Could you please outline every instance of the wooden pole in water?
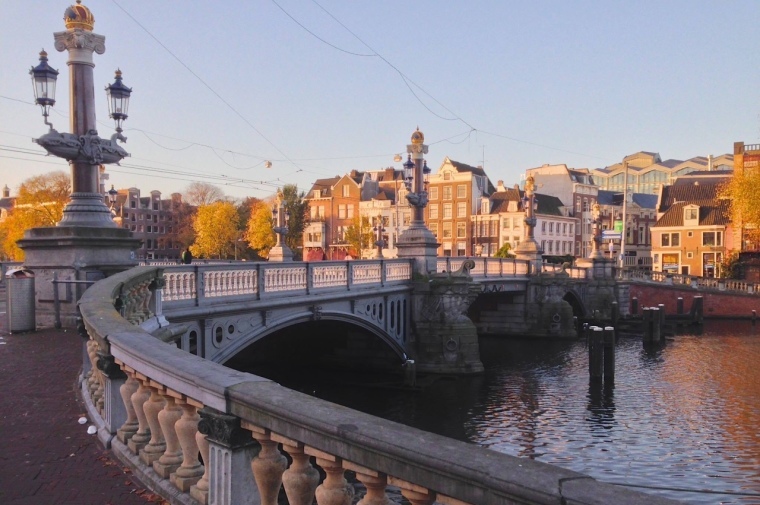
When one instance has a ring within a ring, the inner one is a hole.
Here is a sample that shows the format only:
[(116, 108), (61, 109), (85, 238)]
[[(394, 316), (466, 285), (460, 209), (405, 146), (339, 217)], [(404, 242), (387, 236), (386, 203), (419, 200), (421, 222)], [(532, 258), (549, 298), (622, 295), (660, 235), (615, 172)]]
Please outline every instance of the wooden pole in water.
[(633, 297), (631, 301), (631, 314), (635, 317), (638, 313), (638, 306), (639, 306), (637, 297)]
[(604, 372), (603, 372), (605, 381), (610, 380), (614, 381), (615, 371), (615, 328), (609, 326), (604, 328), (603, 338), (604, 358), (603, 357)]
[(660, 312), (660, 323), (661, 342), (665, 342), (666, 315), (665, 306), (664, 304), (657, 304)]
[(617, 330), (620, 313), (619, 306), (617, 301), (611, 301), (611, 311), (612, 327), (614, 328), (615, 336), (616, 341), (617, 339)]
[(661, 324), (660, 307), (651, 307), (650, 310), (652, 325), (652, 342), (657, 343), (661, 342)]
[(684, 306), (684, 302), (683, 297), (678, 297), (677, 300), (677, 313), (678, 315), (682, 315), (683, 314)]
[(590, 330), (589, 361), (589, 373), (591, 381), (597, 381), (602, 379), (603, 373), (603, 328), (594, 325)]
[(646, 346), (646, 344), (651, 343), (652, 339), (651, 311), (649, 307), (644, 307), (642, 311), (642, 326), (643, 342)]

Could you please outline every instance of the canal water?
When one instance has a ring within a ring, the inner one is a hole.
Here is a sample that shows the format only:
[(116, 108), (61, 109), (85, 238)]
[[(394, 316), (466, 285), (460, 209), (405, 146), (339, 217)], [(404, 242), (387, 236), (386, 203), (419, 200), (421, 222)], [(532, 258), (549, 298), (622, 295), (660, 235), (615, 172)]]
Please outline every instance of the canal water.
[(554, 342), (525, 339), (482, 338), (481, 351), (486, 373), (476, 377), (422, 377), (418, 389), (405, 391), (394, 379), (367, 375), (310, 371), (301, 377), (262, 370), (255, 371), (290, 387), (367, 413), (513, 455), (534, 459), (588, 474), (596, 479), (696, 504), (760, 504), (760, 330), (747, 321), (707, 321), (702, 335), (681, 335), (670, 338), (664, 347), (644, 350), (640, 339), (624, 337), (617, 343), (615, 384), (593, 384), (588, 380), (588, 352), (584, 341)]

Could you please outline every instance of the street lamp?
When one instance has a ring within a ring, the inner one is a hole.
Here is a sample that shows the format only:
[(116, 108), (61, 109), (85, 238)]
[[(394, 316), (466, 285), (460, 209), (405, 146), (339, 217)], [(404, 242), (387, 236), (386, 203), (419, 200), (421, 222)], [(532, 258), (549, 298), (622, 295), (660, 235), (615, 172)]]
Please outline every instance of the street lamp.
[(383, 259), (383, 254), (382, 250), (385, 245), (385, 242), (383, 238), (383, 233), (386, 231), (383, 225), (382, 215), (378, 214), (376, 218), (376, 223), (373, 229), (375, 233), (375, 237), (376, 239), (375, 244), (376, 248), (375, 259)]
[(292, 261), (293, 253), (287, 245), (285, 241), (284, 237), (289, 231), (288, 225), (290, 214), (286, 209), (284, 205), (284, 196), (281, 190), (278, 190), (274, 204), (272, 208), (272, 216), (273, 230), (276, 235), (276, 245), (270, 250), (269, 257), (269, 261)]
[(110, 203), (110, 209), (113, 211), (114, 206), (117, 200), (118, 193), (117, 189), (116, 191), (113, 185), (112, 185), (110, 190), (106, 193), (108, 193), (108, 199)]
[(48, 133), (34, 140), (50, 154), (67, 160), (71, 166), (72, 182), (72, 193), (69, 202), (64, 209), (60, 226), (117, 227), (110, 210), (104, 203), (99, 184), (99, 165), (117, 163), (130, 154), (117, 144), (117, 140), (126, 141), (122, 134), (122, 123), (126, 119), (131, 90), (122, 83), (120, 70), (116, 72), (116, 81), (106, 88), (109, 99), (109, 109), (111, 116), (116, 122), (116, 134), (109, 139), (103, 139), (98, 136), (94, 102), (93, 53), (104, 54), (106, 37), (93, 33), (94, 17), (88, 8), (81, 4), (81, 0), (76, 3), (65, 10), (64, 19), (67, 30), (54, 33), (55, 47), (58, 51), (68, 51), (68, 63), (70, 74), (70, 133), (60, 133), (54, 129), (48, 119), (50, 109), (55, 103), (55, 86), (58, 72), (50, 67), (44, 49), (40, 54), (40, 63), (30, 71), (34, 85), (35, 103), (41, 106), (45, 124), (51, 127)]
[(602, 237), (601, 236), (601, 205), (596, 201), (592, 206), (592, 224), (593, 228), (592, 247), (592, 252), (589, 258), (596, 259), (602, 259), (603, 255), (601, 248)]
[(44, 119), (44, 123), (52, 129), (52, 125), (48, 120), (50, 109), (55, 103), (55, 94), (58, 71), (49, 66), (46, 52), (43, 49), (39, 54), (39, 64), (31, 69), (29, 73), (32, 77), (36, 104), (41, 106)]

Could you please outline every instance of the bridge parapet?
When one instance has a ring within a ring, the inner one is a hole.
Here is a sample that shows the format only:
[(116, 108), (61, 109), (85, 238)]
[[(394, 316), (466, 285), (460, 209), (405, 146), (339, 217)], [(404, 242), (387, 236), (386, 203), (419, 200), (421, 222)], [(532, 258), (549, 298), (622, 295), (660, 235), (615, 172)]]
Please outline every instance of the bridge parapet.
[(708, 289), (746, 294), (760, 295), (760, 284), (749, 282), (742, 280), (719, 278), (710, 278), (680, 274), (671, 274), (664, 272), (650, 272), (639, 270), (624, 270), (619, 273), (619, 280), (649, 282), (688, 287), (696, 289)]
[[(115, 305), (118, 299), (133, 312), (144, 305), (142, 295), (124, 300), (123, 293), (132, 290), (143, 294), (147, 278), (161, 279), (161, 269), (137, 269), (117, 274), (93, 285), (79, 303), (90, 340), (88, 344), (90, 374), (81, 384), (91, 417), (99, 427), (99, 436), (150, 487), (172, 503), (193, 504), (275, 503), (279, 488), (284, 487), (290, 503), (312, 503), (315, 496), (319, 505), (342, 504), (354, 492), (343, 477), (346, 470), (352, 470), (368, 489), (366, 501), (385, 500), (387, 486), (394, 485), (412, 504), (504, 504), (615, 503), (623, 505), (643, 502), (666, 505), (672, 501), (600, 483), (587, 476), (531, 460), (519, 458), (438, 436), (348, 409), (287, 389), (267, 379), (233, 370), (185, 352), (159, 340), (121, 317)], [(309, 459), (311, 455), (328, 476), (321, 482)], [(151, 281), (147, 285), (154, 290), (160, 283)], [(289, 466), (283, 452), (290, 454), (292, 462)], [(196, 457), (199, 451), (206, 466)]]

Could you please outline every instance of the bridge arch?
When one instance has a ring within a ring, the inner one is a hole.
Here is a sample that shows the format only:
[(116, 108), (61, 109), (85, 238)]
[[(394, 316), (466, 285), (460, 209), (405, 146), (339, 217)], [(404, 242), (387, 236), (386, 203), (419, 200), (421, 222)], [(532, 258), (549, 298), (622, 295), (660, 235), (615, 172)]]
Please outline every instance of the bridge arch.
[(236, 338), (222, 349), (214, 356), (213, 361), (224, 364), (233, 358), (248, 347), (278, 332), (303, 324), (326, 322), (336, 322), (345, 323), (349, 327), (360, 329), (373, 336), (386, 345), (393, 355), (397, 356), (400, 362), (405, 361), (408, 356), (402, 343), (380, 328), (360, 317), (346, 313), (325, 311), (320, 313), (317, 318), (313, 312), (301, 313), (284, 320), (279, 320), (273, 324), (256, 328)]
[(586, 309), (583, 303), (583, 297), (573, 289), (569, 289), (563, 297), (563, 300), (567, 302), (571, 306), (574, 316), (580, 319), (586, 317)]

